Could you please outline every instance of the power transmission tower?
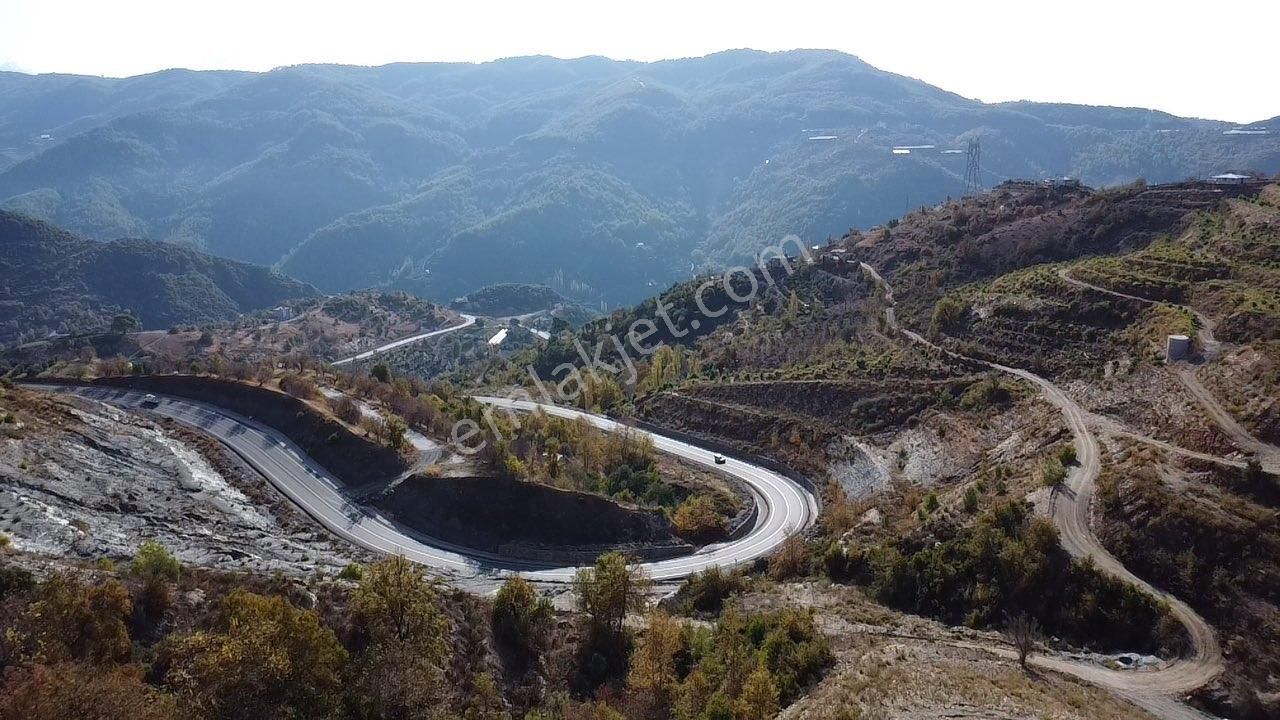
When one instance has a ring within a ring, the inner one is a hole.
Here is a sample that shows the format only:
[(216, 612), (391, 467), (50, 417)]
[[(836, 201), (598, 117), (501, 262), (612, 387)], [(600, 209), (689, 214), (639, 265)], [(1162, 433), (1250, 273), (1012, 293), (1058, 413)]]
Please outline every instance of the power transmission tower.
[(966, 156), (965, 191), (966, 196), (979, 194), (983, 191), (981, 179), (981, 149), (980, 138), (976, 136), (968, 141)]

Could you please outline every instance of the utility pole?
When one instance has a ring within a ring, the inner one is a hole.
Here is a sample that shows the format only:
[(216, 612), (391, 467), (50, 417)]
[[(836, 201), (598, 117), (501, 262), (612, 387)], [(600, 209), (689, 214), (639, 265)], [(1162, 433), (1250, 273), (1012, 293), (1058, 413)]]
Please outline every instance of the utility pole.
[(981, 194), (983, 190), (981, 179), (981, 150), (980, 137), (974, 136), (968, 142), (966, 153), (965, 196)]

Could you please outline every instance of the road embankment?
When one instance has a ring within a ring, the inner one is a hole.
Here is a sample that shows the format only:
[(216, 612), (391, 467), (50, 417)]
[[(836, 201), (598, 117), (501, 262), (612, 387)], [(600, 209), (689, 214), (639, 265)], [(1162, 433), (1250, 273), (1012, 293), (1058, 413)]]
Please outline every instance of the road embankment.
[(624, 549), (636, 556), (653, 559), (691, 553), (695, 548), (674, 536), (670, 520), (660, 511), (627, 507), (602, 497), (519, 480), (496, 477), (454, 477), (432, 478), (415, 476), (398, 483), (384, 493), (366, 497), (366, 502), (408, 528), (453, 543), (519, 559), (569, 563), (589, 563), (609, 548)]
[[(334, 419), (325, 415), (298, 398), (272, 389), (235, 381), (209, 377), (167, 376), (132, 376), (101, 378), (84, 384), (101, 387), (116, 387), (195, 400), (240, 414), (277, 430), (324, 467), (354, 493), (389, 483), (410, 470), (410, 463), (397, 452), (358, 435)], [(58, 379), (58, 384), (80, 384)]]

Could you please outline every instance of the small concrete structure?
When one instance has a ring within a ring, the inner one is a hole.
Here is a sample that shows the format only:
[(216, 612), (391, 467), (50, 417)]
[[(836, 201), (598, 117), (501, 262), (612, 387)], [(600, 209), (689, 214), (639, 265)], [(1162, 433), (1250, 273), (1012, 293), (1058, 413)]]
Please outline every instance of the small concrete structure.
[(1210, 182), (1214, 184), (1221, 184), (1238, 185), (1243, 184), (1253, 179), (1251, 176), (1234, 173), (1222, 173), (1210, 177)]
[(1166, 353), (1166, 362), (1174, 362), (1186, 359), (1190, 353), (1190, 338), (1185, 335), (1169, 335), (1167, 338)]

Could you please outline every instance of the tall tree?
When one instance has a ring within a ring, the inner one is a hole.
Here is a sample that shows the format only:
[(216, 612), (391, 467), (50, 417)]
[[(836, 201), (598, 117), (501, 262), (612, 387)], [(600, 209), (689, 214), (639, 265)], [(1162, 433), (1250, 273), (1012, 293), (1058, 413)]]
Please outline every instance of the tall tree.
[(255, 720), (289, 717), (325, 717), (335, 708), (341, 683), (339, 673), (348, 656), (332, 631), (322, 623), (316, 612), (298, 609), (280, 596), (263, 596), (237, 589), (224, 599), (221, 616), (213, 630), (192, 633), (172, 640), (164, 651), (169, 660), (165, 683), (177, 692), (188, 710), (208, 718)]
[(543, 645), (552, 619), (552, 608), (549, 600), (539, 596), (531, 583), (521, 577), (513, 577), (505, 581), (495, 598), (492, 614), (493, 629), (496, 639), (518, 658), (524, 660), (536, 655)]
[(684, 646), (684, 629), (681, 624), (663, 611), (654, 611), (649, 614), (647, 628), (632, 655), (630, 669), (627, 680), (628, 688), (642, 696), (649, 706), (648, 717), (670, 717), (672, 704), (679, 685), (677, 669), (677, 655)]

